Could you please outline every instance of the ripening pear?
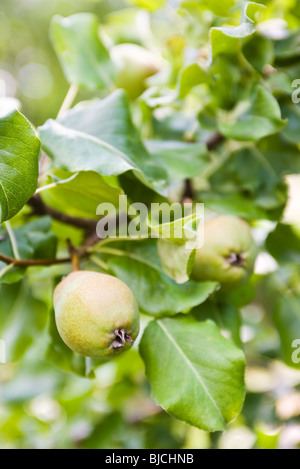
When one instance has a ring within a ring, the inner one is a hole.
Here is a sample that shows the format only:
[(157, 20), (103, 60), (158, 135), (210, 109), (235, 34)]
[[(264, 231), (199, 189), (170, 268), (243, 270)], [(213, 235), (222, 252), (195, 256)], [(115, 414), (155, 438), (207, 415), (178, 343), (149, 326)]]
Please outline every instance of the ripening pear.
[(196, 251), (196, 255), (195, 262), (192, 273), (192, 277), (199, 281), (216, 281), (220, 283), (224, 290), (229, 290), (237, 287), (243, 284), (251, 274), (253, 270), (256, 253), (256, 249), (249, 225), (243, 220), (235, 216), (229, 215), (222, 215), (209, 220), (204, 224), (204, 245)]
[(119, 44), (111, 48), (111, 56), (113, 61), (117, 67), (117, 75), (115, 83), (118, 88), (122, 88), (126, 90), (130, 98), (133, 99), (137, 98), (146, 89), (145, 82), (146, 79), (160, 71), (162, 64), (162, 60), (150, 51), (142, 47), (135, 44), (129, 44), (125, 43), (123, 44)]
[(120, 280), (107, 274), (89, 271), (76, 271), (66, 276), (54, 291), (54, 306), (56, 323), (61, 338), (70, 349), (82, 355), (105, 361), (119, 355), (130, 348), (137, 337), (139, 332), (139, 312), (137, 302), (130, 288)]

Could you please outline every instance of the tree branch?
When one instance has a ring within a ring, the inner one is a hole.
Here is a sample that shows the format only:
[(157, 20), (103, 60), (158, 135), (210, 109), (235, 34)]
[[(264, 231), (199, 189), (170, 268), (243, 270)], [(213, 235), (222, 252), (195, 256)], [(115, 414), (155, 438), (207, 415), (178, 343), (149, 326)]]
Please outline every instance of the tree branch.
[[(45, 266), (67, 263), (72, 263), (73, 259), (71, 255), (69, 257), (49, 259), (16, 259), (5, 255), (0, 253), (0, 261), (4, 262), (4, 263), (13, 265), (15, 267)], [(76, 256), (80, 259), (89, 256), (89, 248), (95, 244), (100, 241), (99, 237), (93, 234), (88, 238), (82, 246), (76, 249)]]
[(38, 194), (34, 194), (28, 202), (28, 204), (33, 210), (33, 214), (40, 215), (49, 215), (54, 219), (63, 223), (87, 230), (88, 232), (92, 232), (96, 230), (97, 221), (95, 220), (71, 216), (58, 211), (46, 205)]
[(6, 256), (0, 253), (0, 261), (1, 261), (7, 264), (11, 264), (16, 267), (42, 266), (50, 266), (50, 265), (66, 263), (71, 262), (71, 258), (70, 257), (58, 259), (33, 259), (29, 260), (21, 259), (17, 259)]

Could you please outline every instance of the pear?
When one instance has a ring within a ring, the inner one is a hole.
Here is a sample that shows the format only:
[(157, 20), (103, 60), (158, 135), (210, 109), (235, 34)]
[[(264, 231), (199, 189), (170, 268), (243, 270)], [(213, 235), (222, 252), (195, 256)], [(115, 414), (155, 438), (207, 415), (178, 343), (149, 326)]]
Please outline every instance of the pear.
[(243, 284), (251, 274), (253, 270), (256, 253), (255, 245), (249, 225), (243, 220), (235, 216), (229, 215), (218, 216), (204, 223), (204, 243), (202, 247), (197, 249), (194, 266), (192, 272), (192, 277), (199, 281), (216, 281), (220, 283), (224, 290), (229, 290), (237, 287)]
[(125, 43), (111, 47), (111, 56), (113, 61), (116, 65), (118, 70), (116, 80), (116, 86), (125, 89), (128, 95), (131, 99), (136, 99), (146, 88), (145, 83), (145, 79), (155, 74), (161, 69), (162, 63), (162, 59), (161, 59), (151, 52), (144, 48), (135, 44), (129, 44)]
[(137, 337), (139, 332), (139, 312), (137, 303), (133, 294), (129, 287), (120, 280), (110, 275), (89, 271), (76, 271), (66, 276), (54, 291), (54, 306), (57, 328), (62, 339), (69, 348), (82, 355), (105, 361), (119, 355), (130, 348)]

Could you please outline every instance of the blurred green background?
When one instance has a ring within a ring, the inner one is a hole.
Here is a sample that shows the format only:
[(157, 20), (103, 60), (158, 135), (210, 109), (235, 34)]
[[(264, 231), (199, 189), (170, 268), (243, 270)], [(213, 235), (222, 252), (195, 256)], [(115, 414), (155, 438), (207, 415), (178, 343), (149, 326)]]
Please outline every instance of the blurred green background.
[[(278, 336), (269, 325), (267, 308), (251, 304), (243, 309), (243, 340), (249, 363), (247, 378), (248, 393), (243, 412), (223, 433), (208, 434), (174, 419), (163, 412), (151, 399), (149, 386), (145, 379), (143, 364), (136, 350), (116, 361), (105, 365), (99, 369), (95, 380), (84, 379), (60, 370), (49, 362), (37, 359), (44, 340), (43, 335), (34, 337), (34, 345), (20, 361), (0, 366), (0, 448), (232, 448), (261, 448), (300, 447), (300, 372), (272, 359), (272, 350), (277, 350), (279, 343)], [(54, 14), (66, 16), (81, 12), (95, 12), (103, 25), (109, 24), (119, 43), (128, 40), (139, 43), (139, 34), (146, 34), (133, 28), (137, 12), (132, 2), (113, 0), (1, 0), (0, 13), (0, 94), (20, 100), (23, 112), (36, 127), (50, 117), (55, 117), (66, 94), (68, 87), (48, 37), (49, 22)], [(167, 31), (160, 26), (168, 24), (172, 32), (166, 40), (167, 52), (180, 60), (181, 36), (172, 22), (173, 15), (170, 9), (175, 0), (164, 10), (156, 13), (156, 28), (167, 37)], [(277, 1), (271, 2), (277, 17), (286, 18), (295, 26), (294, 14), (300, 2)], [(16, 300), (12, 318), (24, 313)], [(80, 90), (78, 100), (91, 98), (89, 92)], [(149, 14), (144, 10), (139, 10), (140, 20), (147, 20)], [(191, 35), (195, 26), (191, 20), (190, 27)], [(263, 359), (260, 355), (267, 350)], [(208, 16), (207, 25), (211, 22)], [(203, 27), (206, 36), (207, 28)]]
[[(18, 98), (22, 104), (22, 111), (34, 125), (38, 126), (50, 117), (55, 117), (68, 89), (68, 85), (64, 77), (48, 36), (49, 25), (52, 17), (56, 14), (67, 16), (81, 12), (93, 12), (103, 19), (114, 10), (129, 7), (126, 3), (121, 1), (77, 0), (54, 0), (50, 2), (43, 0), (1, 0), (0, 11), (0, 79), (2, 83), (0, 90), (3, 95), (3, 81), (5, 84), (6, 96)], [(79, 99), (91, 97), (88, 93), (80, 95)]]

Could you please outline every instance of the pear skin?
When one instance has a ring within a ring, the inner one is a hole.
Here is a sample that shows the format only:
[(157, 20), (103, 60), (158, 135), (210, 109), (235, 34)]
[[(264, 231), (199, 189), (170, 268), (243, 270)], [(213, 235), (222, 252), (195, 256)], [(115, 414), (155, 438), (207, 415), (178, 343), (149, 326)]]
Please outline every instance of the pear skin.
[(192, 272), (192, 276), (195, 280), (202, 281), (218, 281), (225, 290), (229, 290), (240, 286), (246, 281), (253, 271), (254, 263), (256, 255), (256, 249), (249, 225), (243, 220), (237, 217), (230, 215), (217, 216), (204, 224), (204, 245), (196, 251), (195, 263)]
[(119, 355), (130, 348), (137, 337), (139, 332), (139, 312), (137, 303), (133, 294), (129, 287), (120, 280), (110, 275), (88, 271), (76, 271), (66, 276), (54, 291), (54, 306), (57, 328), (62, 339), (70, 349), (82, 355), (105, 361)]

